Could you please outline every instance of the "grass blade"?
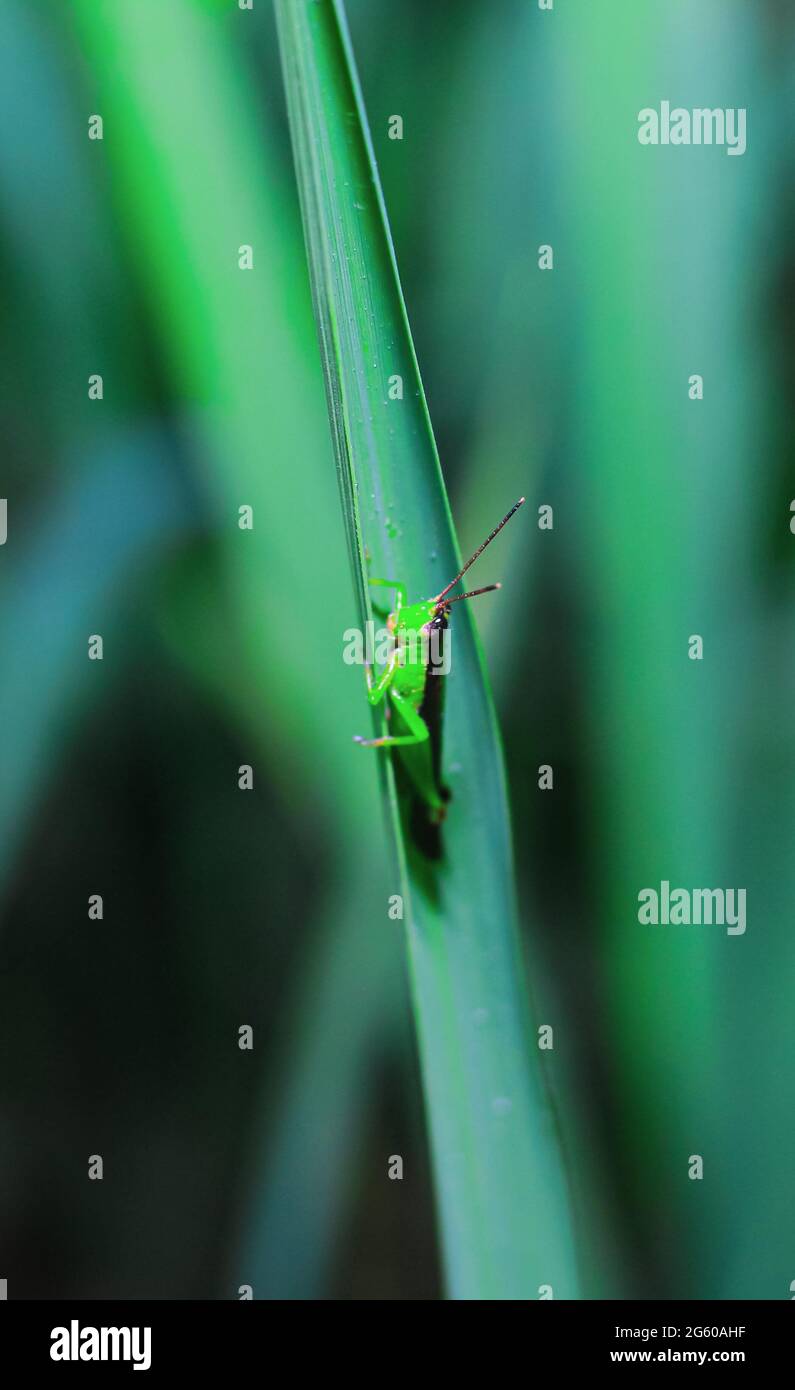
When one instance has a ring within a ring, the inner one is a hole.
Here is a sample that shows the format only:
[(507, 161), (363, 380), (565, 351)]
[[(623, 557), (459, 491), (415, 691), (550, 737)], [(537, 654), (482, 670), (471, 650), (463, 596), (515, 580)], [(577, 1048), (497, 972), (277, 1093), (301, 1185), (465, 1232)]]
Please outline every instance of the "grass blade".
[[(529, 1298), (549, 1284), (558, 1298), (578, 1296), (566, 1183), (530, 1024), (517, 932), (512, 857), (502, 758), (493, 709), (471, 616), (462, 604), (456, 609), (453, 666), (448, 682), (444, 767), (454, 795), (445, 829), (446, 856), (439, 866), (429, 866), (402, 830), (390, 763), (383, 758), (384, 784), (398, 846), (414, 1003), (427, 1101), (449, 1292), (461, 1298)], [(342, 6), (329, 0), (276, 0), (279, 35), (328, 402), (361, 621), (370, 617), (367, 571), (400, 579), (415, 598), (439, 591), (459, 568), (460, 559), (408, 325)], [(390, 399), (389, 382), (402, 378), (402, 399)], [(351, 757), (384, 756), (351, 748)], [(484, 533), (497, 518), (483, 518)]]

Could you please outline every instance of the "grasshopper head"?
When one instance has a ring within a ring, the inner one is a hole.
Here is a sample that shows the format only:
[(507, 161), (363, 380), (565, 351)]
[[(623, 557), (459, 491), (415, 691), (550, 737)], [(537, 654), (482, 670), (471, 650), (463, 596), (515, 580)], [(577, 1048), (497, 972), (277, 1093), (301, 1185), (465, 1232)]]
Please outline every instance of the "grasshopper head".
[(429, 600), (404, 606), (400, 609), (395, 628), (395, 632), (398, 637), (413, 632), (419, 633), (430, 626), (445, 610), (449, 611), (446, 605), (437, 604), (435, 600)]
[(439, 656), (439, 643), (444, 641), (443, 634), (448, 625), (449, 603), (430, 599), (418, 603), (402, 606), (394, 620), (393, 632), (402, 664), (427, 668), (444, 665)]

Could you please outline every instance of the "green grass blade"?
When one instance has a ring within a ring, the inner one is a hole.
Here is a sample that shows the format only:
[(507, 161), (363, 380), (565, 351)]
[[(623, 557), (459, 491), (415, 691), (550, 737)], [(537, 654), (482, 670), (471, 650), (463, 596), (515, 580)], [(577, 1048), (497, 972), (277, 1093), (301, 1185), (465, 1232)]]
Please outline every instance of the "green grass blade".
[[(499, 738), (471, 615), (463, 604), (456, 610), (452, 672), (448, 678), (445, 767), (454, 795), (445, 829), (446, 859), (432, 871), (402, 834), (390, 767), (384, 759), (384, 782), (398, 842), (412, 984), (429, 1119), (449, 1292), (461, 1298), (533, 1298), (547, 1284), (558, 1298), (578, 1296), (566, 1182), (531, 1028), (517, 933), (510, 834)], [(325, 379), (361, 621), (370, 615), (365, 555), (372, 573), (403, 580), (414, 598), (437, 592), (458, 569), (459, 555), (410, 334), (342, 7), (331, 0), (277, 0), (277, 18)], [(403, 399), (390, 400), (387, 384), (397, 375), (403, 379)], [(367, 710), (363, 699), (349, 732), (359, 732)], [(478, 573), (484, 582), (499, 573), (484, 562)], [(383, 756), (351, 746), (351, 757)], [(352, 615), (340, 615), (341, 634)], [(484, 533), (497, 518), (483, 517)]]

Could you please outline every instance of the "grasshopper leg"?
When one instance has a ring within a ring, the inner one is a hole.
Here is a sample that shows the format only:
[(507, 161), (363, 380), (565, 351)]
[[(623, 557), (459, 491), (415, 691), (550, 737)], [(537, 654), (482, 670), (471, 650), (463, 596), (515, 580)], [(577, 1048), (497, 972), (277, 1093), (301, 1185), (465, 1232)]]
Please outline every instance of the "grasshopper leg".
[(404, 735), (388, 735), (375, 739), (366, 739), (361, 736), (354, 736), (354, 741), (365, 747), (410, 746), (426, 742), (429, 738), (428, 726), (410, 701), (393, 690), (391, 694), (391, 699), (410, 732)]
[[(406, 602), (406, 587), (402, 583), (382, 578), (371, 578), (367, 579), (370, 585), (393, 589), (396, 594), (395, 610), (396, 614)], [(380, 617), (388, 617), (392, 609), (372, 602), (373, 609)]]

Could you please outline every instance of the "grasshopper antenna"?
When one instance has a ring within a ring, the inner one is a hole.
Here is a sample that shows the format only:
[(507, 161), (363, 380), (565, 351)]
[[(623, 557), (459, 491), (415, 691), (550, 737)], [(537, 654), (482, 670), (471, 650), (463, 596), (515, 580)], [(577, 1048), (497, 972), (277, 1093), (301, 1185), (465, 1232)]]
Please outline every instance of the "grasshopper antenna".
[[(470, 558), (455, 577), (435, 599), (437, 603), (454, 587), (506, 524), (525, 501), (525, 497), (521, 497)], [(468, 597), (471, 595), (463, 595), (459, 597)], [(486, 590), (478, 590), (477, 594)]]
[(465, 599), (469, 599), (491, 591), (498, 590), (502, 587), (501, 583), (497, 582), (469, 592), (455, 596), (446, 606), (449, 607), (454, 603)]

